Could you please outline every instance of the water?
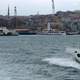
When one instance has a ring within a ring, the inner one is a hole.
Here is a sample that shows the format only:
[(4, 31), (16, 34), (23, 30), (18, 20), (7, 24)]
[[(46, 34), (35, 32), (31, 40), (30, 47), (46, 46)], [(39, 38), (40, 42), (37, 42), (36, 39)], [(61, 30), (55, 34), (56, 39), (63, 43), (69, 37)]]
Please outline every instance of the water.
[(73, 36), (72, 35), (70, 36), (46, 35), (28, 35), (26, 36), (1, 36), (0, 39), (0, 80), (80, 80), (80, 64), (75, 61), (72, 56), (75, 46), (77, 50), (78, 47), (79, 49), (80, 43), (80, 37), (79, 35)]

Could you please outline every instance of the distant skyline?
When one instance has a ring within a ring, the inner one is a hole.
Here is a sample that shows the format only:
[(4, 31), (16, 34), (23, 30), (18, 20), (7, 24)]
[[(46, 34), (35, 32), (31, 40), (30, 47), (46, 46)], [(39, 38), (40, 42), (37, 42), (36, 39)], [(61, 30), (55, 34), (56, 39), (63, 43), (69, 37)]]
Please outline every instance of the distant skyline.
[[(52, 12), (52, 0), (1, 0), (0, 3), (0, 15), (7, 15), (8, 4), (10, 7), (10, 14), (13, 15), (14, 15), (14, 8), (16, 5), (17, 9), (17, 15), (34, 15), (39, 13), (40, 14), (51, 14)], [(56, 11), (69, 11), (80, 10), (80, 0), (54, 0), (55, 8)]]

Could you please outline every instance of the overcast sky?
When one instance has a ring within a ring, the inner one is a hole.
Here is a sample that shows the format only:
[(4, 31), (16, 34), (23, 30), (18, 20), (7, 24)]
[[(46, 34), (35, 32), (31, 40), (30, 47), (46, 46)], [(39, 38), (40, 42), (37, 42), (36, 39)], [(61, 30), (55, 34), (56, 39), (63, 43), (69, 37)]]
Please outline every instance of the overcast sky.
[[(1, 0), (0, 3), (0, 15), (7, 15), (7, 8), (9, 4), (11, 12), (10, 10), (11, 15), (15, 14), (14, 13), (14, 6), (18, 7), (17, 8), (17, 14), (20, 15), (31, 15), (39, 13), (40, 14), (48, 14), (52, 13), (52, 0)], [(55, 9), (56, 11), (60, 11), (75, 10), (80, 10), (80, 0), (54, 0), (55, 4)]]

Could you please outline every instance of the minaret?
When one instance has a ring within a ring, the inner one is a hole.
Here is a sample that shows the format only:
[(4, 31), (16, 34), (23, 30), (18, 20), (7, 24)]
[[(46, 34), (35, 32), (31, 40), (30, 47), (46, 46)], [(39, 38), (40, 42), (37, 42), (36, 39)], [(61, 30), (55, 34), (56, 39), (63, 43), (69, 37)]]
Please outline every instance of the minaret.
[(55, 9), (54, 0), (52, 0), (52, 11), (54, 15), (55, 13)]

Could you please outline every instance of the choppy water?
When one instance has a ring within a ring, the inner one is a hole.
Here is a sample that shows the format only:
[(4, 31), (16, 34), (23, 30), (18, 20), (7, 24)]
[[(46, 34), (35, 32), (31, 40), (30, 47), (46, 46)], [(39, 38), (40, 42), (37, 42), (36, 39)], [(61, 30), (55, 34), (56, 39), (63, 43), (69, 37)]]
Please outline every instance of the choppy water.
[(28, 35), (30, 36), (26, 35), (28, 36), (10, 36), (6, 37), (8, 36), (3, 37), (5, 36), (0, 37), (0, 80), (80, 80), (80, 64), (75, 61), (72, 56), (72, 53), (74, 49), (74, 47), (79, 48), (80, 46), (80, 36), (65, 36), (47, 35)]

